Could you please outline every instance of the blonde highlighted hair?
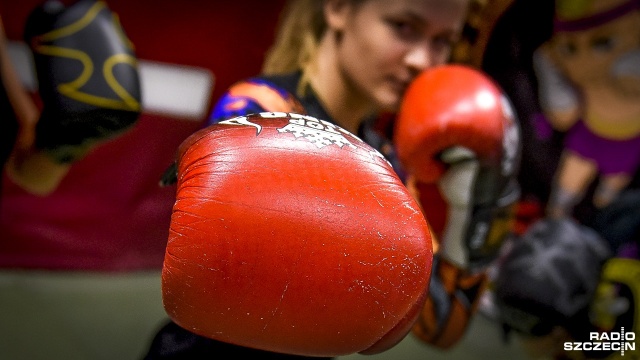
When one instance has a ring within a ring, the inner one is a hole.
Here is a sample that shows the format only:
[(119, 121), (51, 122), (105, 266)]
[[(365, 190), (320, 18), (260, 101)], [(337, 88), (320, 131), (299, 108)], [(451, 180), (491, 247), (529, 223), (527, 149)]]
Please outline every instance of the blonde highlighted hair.
[(284, 8), (279, 21), (278, 29), (274, 43), (268, 52), (263, 64), (262, 73), (266, 75), (281, 74), (303, 69), (307, 66), (317, 49), (320, 39), (327, 27), (324, 16), (323, 9), (324, 0), (289, 0)]

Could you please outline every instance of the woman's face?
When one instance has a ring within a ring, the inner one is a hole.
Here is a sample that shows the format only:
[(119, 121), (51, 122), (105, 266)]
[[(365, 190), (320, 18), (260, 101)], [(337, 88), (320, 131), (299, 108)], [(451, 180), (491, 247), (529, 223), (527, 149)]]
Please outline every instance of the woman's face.
[(402, 95), (410, 82), (423, 70), (448, 61), (452, 45), (458, 40), (466, 14), (468, 0), (366, 0), (357, 5), (348, 4), (335, 8), (328, 21), (330, 27), (340, 35), (337, 52), (339, 70), (347, 85), (371, 102), (375, 108), (393, 111), (398, 109)]

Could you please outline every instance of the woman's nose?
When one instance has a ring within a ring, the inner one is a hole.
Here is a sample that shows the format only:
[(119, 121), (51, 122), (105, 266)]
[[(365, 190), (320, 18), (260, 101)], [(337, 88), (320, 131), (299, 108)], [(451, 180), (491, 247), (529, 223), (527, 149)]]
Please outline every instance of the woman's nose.
[(413, 70), (417, 72), (424, 70), (433, 65), (433, 61), (430, 46), (429, 44), (421, 43), (414, 46), (406, 53), (405, 60), (405, 65), (409, 66)]

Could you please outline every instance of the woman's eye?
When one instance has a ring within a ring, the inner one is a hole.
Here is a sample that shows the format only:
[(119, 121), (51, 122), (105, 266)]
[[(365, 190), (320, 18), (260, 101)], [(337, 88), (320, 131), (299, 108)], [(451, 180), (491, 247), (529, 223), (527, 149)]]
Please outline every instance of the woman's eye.
[(393, 31), (401, 37), (408, 39), (415, 38), (418, 32), (415, 26), (414, 26), (409, 22), (401, 20), (388, 20), (388, 22), (393, 29)]

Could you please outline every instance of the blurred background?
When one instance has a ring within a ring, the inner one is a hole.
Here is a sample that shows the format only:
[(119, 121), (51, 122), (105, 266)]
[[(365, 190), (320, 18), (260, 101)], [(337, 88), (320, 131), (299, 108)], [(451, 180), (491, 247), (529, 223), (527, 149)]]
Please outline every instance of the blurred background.
[[(179, 143), (205, 123), (214, 103), (235, 81), (259, 74), (265, 54), (274, 39), (276, 23), (285, 1), (222, 0), (218, 1), (107, 0), (108, 7), (116, 14), (139, 59), (142, 85), (142, 114), (135, 129), (104, 144), (74, 165), (58, 189), (47, 197), (34, 196), (13, 183), (4, 172), (0, 197), (0, 360), (78, 359), (141, 360), (157, 330), (168, 320), (161, 301), (160, 273), (175, 190), (158, 186), (159, 178), (174, 160)], [(472, 5), (463, 40), (455, 47), (454, 60), (483, 70), (501, 85), (515, 106), (523, 135), (522, 163), (519, 178), (523, 194), (514, 231), (519, 235), (543, 215), (563, 147), (563, 133), (540, 121), (542, 110), (534, 67), (534, 52), (553, 35), (554, 7), (553, 0), (476, 0)], [(446, 351), (432, 347), (409, 335), (398, 346), (381, 354), (342, 356), (344, 360), (423, 359), (527, 359), (518, 337), (506, 337), (489, 296), (458, 345)], [(6, 35), (8, 52), (24, 87), (38, 104), (37, 86), (28, 46), (24, 41), (26, 18), (41, 0), (0, 0), (0, 14)], [(586, 189), (587, 197), (576, 204), (574, 217), (588, 225), (601, 218), (589, 200), (595, 191), (595, 184)], [(637, 243), (638, 219), (632, 217), (627, 227)], [(637, 189), (639, 176), (635, 172), (628, 188)]]

